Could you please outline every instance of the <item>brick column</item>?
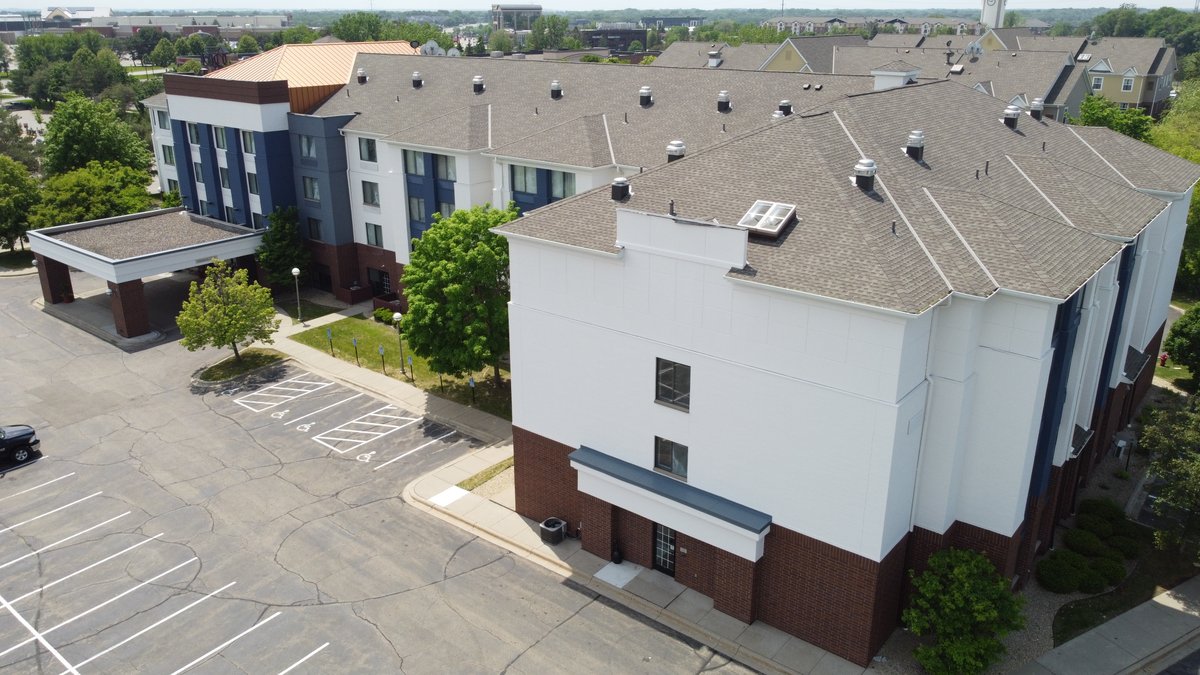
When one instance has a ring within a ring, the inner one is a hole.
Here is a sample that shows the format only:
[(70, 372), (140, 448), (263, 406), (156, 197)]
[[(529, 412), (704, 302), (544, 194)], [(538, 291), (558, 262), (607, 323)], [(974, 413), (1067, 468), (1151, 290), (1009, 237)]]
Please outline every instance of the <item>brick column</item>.
[(55, 304), (74, 301), (73, 289), (68, 266), (56, 260), (46, 258), (40, 254), (35, 254), (44, 301), (48, 304)]
[(613, 550), (613, 525), (614, 518), (612, 505), (604, 501), (581, 492), (580, 497), (582, 512), (581, 544), (583, 549), (599, 557), (603, 560), (609, 560)]
[(139, 336), (150, 332), (143, 282), (139, 279), (118, 284), (108, 282), (109, 288), (112, 292), (111, 299), (111, 308), (117, 332), (126, 338)]

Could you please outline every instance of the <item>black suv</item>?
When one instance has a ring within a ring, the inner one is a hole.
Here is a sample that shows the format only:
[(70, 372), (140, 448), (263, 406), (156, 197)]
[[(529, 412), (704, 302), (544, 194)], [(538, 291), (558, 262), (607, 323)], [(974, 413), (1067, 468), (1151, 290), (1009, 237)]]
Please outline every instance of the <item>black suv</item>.
[(0, 461), (6, 460), (16, 464), (20, 464), (42, 457), (39, 447), (40, 443), (33, 428), (27, 425), (12, 425), (10, 426), (0, 426)]

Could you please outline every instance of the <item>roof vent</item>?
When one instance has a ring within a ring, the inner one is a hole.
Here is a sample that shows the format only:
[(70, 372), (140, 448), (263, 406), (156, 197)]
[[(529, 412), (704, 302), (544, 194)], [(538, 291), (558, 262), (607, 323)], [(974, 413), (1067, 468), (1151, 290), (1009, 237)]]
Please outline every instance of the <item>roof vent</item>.
[(558, 100), (562, 98), (563, 94), (562, 86), (558, 80), (553, 80), (550, 84), (550, 96), (552, 100)]
[(616, 177), (611, 184), (611, 200), (621, 202), (625, 201), (629, 198), (631, 193), (628, 179), (624, 177)]
[(965, 68), (964, 64), (953, 64), (950, 69), (950, 74), (955, 74), (955, 75), (963, 73)]
[(818, 84), (813, 88), (817, 91), (819, 91), (823, 89), (823, 84)]
[(676, 161), (683, 158), (686, 152), (686, 146), (682, 140), (672, 140), (667, 146), (667, 159), (668, 163)]
[(782, 113), (784, 116), (788, 116), (792, 114), (792, 105), (791, 101), (786, 99), (780, 101), (778, 105), (778, 111)]
[(718, 92), (717, 101), (717, 111), (723, 113), (727, 113), (731, 111), (731, 98), (728, 91), (723, 90)]
[(807, 82), (803, 85), (802, 89), (806, 91), (809, 90), (811, 87), (811, 83), (807, 83)]
[(473, 92), (476, 94), (481, 94), (485, 92), (484, 78), (480, 75), (475, 75), (472, 80)]
[(1030, 114), (1033, 119), (1037, 120), (1041, 120), (1044, 112), (1044, 98), (1038, 97), (1033, 99), (1030, 109)]
[(707, 55), (708, 55), (708, 68), (716, 68), (720, 66), (723, 60), (719, 51), (709, 51)]
[(874, 190), (875, 177), (877, 170), (875, 161), (867, 158), (862, 158), (854, 165), (854, 181), (856, 186), (860, 189), (864, 191), (870, 192)]
[(360, 84), (365, 84), (368, 79), (365, 69), (361, 68), (358, 68), (356, 73), (357, 77), (357, 82)]
[(423, 81), (421, 73), (418, 71), (414, 71), (412, 74), (412, 85), (414, 89), (420, 89), (423, 85)]
[(771, 116), (773, 120), (780, 120), (785, 118), (784, 112), (777, 110), (773, 111)]
[(653, 104), (652, 89), (648, 86), (642, 86), (639, 90), (639, 103), (641, 107), (648, 107)]
[(504, 51), (490, 51), (490, 57), (499, 59), (504, 57)]
[(512, 57), (515, 60), (523, 60), (527, 57), (525, 53), (518, 52), (513, 54)]
[(1008, 128), (1016, 130), (1017, 126), (1017, 122), (1021, 112), (1021, 108), (1015, 105), (1010, 105), (1005, 108), (1003, 122)]
[(908, 136), (905, 151), (907, 156), (918, 162), (922, 162), (925, 142), (924, 132), (920, 130), (912, 130)]

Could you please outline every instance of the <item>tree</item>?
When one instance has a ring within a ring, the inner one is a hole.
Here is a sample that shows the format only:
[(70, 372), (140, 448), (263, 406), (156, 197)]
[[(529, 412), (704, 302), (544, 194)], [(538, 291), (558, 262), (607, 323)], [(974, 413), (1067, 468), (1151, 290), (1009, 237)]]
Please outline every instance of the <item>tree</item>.
[(644, 47), (641, 41), (637, 40), (634, 40), (629, 43), (628, 47), (629, 51), (634, 52), (640, 52), (644, 50)]
[(293, 206), (282, 209), (278, 208), (268, 216), (269, 228), (265, 233), (255, 255), (270, 284), (281, 285), (293, 282), (292, 268), (307, 270), (310, 260), (310, 253), (303, 243), (299, 231), (299, 217), (297, 208)]
[(1150, 473), (1157, 477), (1160, 484), (1152, 509), (1162, 517), (1163, 526), (1155, 534), (1160, 547), (1173, 547), (1195, 557), (1200, 541), (1200, 408), (1200, 401), (1193, 397), (1180, 404), (1157, 409), (1151, 413), (1149, 422), (1143, 426), (1139, 440), (1140, 447), (1152, 456)]
[(203, 68), (199, 60), (191, 59), (177, 66), (175, 71), (181, 74), (189, 74), (198, 75), (202, 72)]
[[(1200, 161), (1200, 80), (1188, 80), (1179, 84), (1176, 98), (1160, 122), (1153, 127), (1150, 140), (1158, 148), (1192, 161)], [(1200, 196), (1194, 195), (1187, 216), (1188, 229), (1186, 233), (1175, 286), (1177, 290), (1200, 295)]]
[(1072, 119), (1070, 123), (1086, 126), (1103, 126), (1138, 140), (1147, 140), (1152, 129), (1153, 119), (1139, 108), (1120, 109), (1117, 104), (1103, 97), (1089, 94), (1081, 104), (1079, 117)]
[(384, 23), (378, 14), (367, 12), (356, 12), (343, 15), (327, 27), (329, 34), (347, 42), (356, 42), (375, 41), (380, 40), (384, 29)]
[(319, 33), (305, 25), (290, 27), (282, 31), (280, 35), (280, 44), (295, 44), (300, 43), (305, 44), (313, 42), (319, 37)]
[(93, 160), (85, 167), (47, 178), (40, 200), (29, 214), (29, 226), (34, 229), (128, 214), (147, 210), (153, 206), (153, 199), (146, 188), (150, 181), (149, 173), (112, 162), (101, 163)]
[(1010, 11), (1005, 14), (1003, 23), (1005, 28), (1016, 28), (1023, 24), (1023, 18), (1018, 12)]
[(22, 164), (32, 173), (36, 173), (39, 169), (40, 149), (33, 141), (33, 137), (25, 133), (17, 116), (8, 110), (0, 107), (0, 155), (4, 155)]
[(1011, 631), (1021, 629), (1025, 622), (1020, 610), (1024, 600), (1009, 591), (1009, 582), (1000, 575), (990, 560), (978, 552), (951, 548), (934, 553), (928, 560), (928, 569), (918, 576), (912, 572), (914, 591), (910, 607), (903, 612), (902, 620), (907, 628), (918, 636), (931, 635), (934, 643), (918, 646), (914, 653), (924, 669), (935, 675), (953, 675), (981, 672), (1005, 651), (999, 638)]
[(175, 47), (171, 41), (164, 37), (154, 48), (149, 54), (146, 60), (153, 65), (161, 67), (167, 67), (174, 63), (176, 54)]
[(237, 52), (240, 54), (254, 54), (260, 51), (259, 45), (256, 39), (252, 35), (246, 34), (240, 37), (237, 44)]
[(511, 52), (514, 46), (512, 37), (504, 30), (495, 30), (489, 35), (488, 48), (493, 51)]
[(31, 207), (36, 203), (38, 194), (37, 183), (26, 166), (5, 155), (0, 155), (0, 245), (13, 248), (22, 241), (28, 226), (28, 217)]
[(489, 230), (517, 218), (516, 204), (510, 203), (504, 211), (487, 206), (455, 211), (450, 217), (438, 220), (420, 239), (414, 240), (410, 263), (404, 269), (403, 280), (410, 308), (402, 321), (402, 327), (414, 352), (427, 359), (434, 371), (451, 374), (473, 373), (491, 363), (494, 370), (495, 387), (501, 384), (499, 360), (509, 347), (507, 308), (509, 298), (507, 241)]
[(54, 114), (47, 126), (44, 167), (47, 174), (60, 174), (88, 165), (91, 161), (112, 162), (144, 172), (148, 168), (151, 157), (143, 141), (118, 115), (117, 106), (110, 101), (95, 102), (76, 94), (72, 94), (57, 106)]
[(236, 361), (241, 361), (239, 346), (248, 346), (255, 341), (273, 343), (273, 334), (280, 322), (276, 319), (272, 297), (269, 289), (249, 281), (247, 269), (232, 270), (226, 261), (214, 259), (205, 270), (203, 282), (191, 281), (188, 299), (184, 301), (181, 311), (177, 317), (177, 324), (182, 335), (181, 344), (190, 351), (212, 347), (217, 348), (232, 347)]
[(1169, 353), (1172, 360), (1186, 367), (1194, 374), (1200, 374), (1200, 311), (1190, 310), (1173, 324), (1163, 345), (1165, 351)]
[(1060, 37), (1071, 36), (1074, 30), (1074, 26), (1066, 21), (1058, 21), (1050, 28), (1049, 33), (1052, 36)]

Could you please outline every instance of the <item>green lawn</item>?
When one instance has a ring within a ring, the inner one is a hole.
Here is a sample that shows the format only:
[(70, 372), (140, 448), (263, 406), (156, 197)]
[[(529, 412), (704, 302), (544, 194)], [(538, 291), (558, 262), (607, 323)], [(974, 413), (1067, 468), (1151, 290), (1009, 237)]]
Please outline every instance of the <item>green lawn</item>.
[(24, 250), (8, 251), (0, 252), (0, 268), (8, 270), (20, 270), (30, 268), (33, 260), (33, 253), (28, 248)]
[[(369, 319), (351, 317), (295, 334), (291, 339), (317, 349), (331, 351), (331, 344), (326, 331), (332, 331), (332, 351), (335, 356), (351, 363), (356, 362), (355, 349), (351, 339), (357, 338), (358, 365), (397, 378), (402, 378), (430, 393), (511, 420), (511, 390), (506, 378), (498, 391), (491, 383), (491, 368), (472, 374), (477, 385), (472, 393), (467, 377), (440, 376), (432, 371), (424, 359), (413, 354), (406, 341), (404, 347), (404, 357), (411, 357), (416, 378), (405, 361), (406, 376), (401, 376), (398, 336), (395, 328)], [(505, 378), (509, 372), (502, 367), (501, 377)], [(381, 346), (385, 352), (381, 358), (379, 351)]]
[(236, 359), (233, 355), (202, 371), (198, 376), (199, 380), (211, 382), (220, 382), (241, 375), (258, 368), (281, 362), (284, 357), (282, 353), (271, 349), (259, 348), (242, 349), (240, 353), (241, 359)]
[[(301, 318), (306, 321), (340, 311), (340, 308), (318, 304), (307, 299), (301, 297)], [(287, 293), (279, 292), (274, 295), (275, 306), (292, 318), (294, 324), (297, 320), (296, 311), (296, 301), (294, 293), (289, 298)]]
[(1171, 300), (1171, 304), (1180, 308), (1186, 312), (1190, 310), (1200, 302), (1200, 299), (1192, 297), (1186, 294), (1180, 293), (1176, 293)]
[(1155, 367), (1155, 376), (1165, 379), (1173, 383), (1177, 387), (1188, 393), (1195, 393), (1197, 384), (1188, 368), (1169, 359), (1166, 366), (1157, 365), (1161, 362), (1156, 360)]

